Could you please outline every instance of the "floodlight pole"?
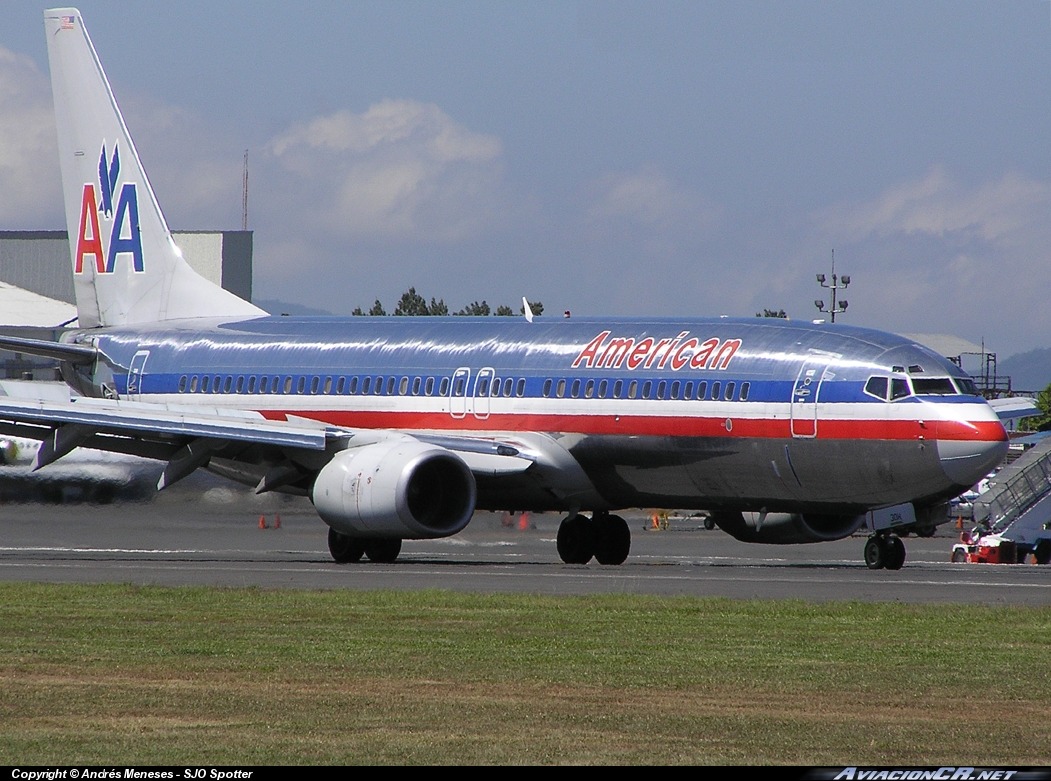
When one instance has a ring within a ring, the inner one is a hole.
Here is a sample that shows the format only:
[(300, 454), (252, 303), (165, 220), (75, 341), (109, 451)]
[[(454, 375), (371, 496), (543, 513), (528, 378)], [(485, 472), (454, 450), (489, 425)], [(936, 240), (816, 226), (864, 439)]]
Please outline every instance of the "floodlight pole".
[(844, 275), (839, 278), (835, 272), (834, 257), (834, 248), (832, 254), (832, 263), (831, 284), (827, 283), (825, 274), (816, 274), (817, 281), (822, 288), (829, 289), (831, 293), (830, 308), (826, 311), (824, 300), (820, 299), (815, 300), (815, 306), (821, 312), (830, 314), (831, 322), (835, 323), (836, 315), (844, 313), (848, 307), (848, 303), (844, 298), (837, 303), (837, 291), (846, 289), (850, 283), (850, 276)]

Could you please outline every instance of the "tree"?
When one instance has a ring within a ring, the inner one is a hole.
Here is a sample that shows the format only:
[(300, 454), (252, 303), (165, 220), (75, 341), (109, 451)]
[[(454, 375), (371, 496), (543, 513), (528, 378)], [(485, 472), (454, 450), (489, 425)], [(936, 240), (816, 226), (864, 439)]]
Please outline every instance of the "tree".
[[(529, 301), (529, 306), (531, 311), (534, 316), (539, 316), (543, 313), (544, 307), (541, 301)], [(524, 316), (525, 312), (524, 307), (520, 307), (520, 314)]]
[(1019, 425), (1020, 429), (1026, 431), (1047, 431), (1051, 430), (1051, 383), (1045, 389), (1039, 392), (1035, 400), (1041, 414), (1037, 417), (1024, 418)]
[(432, 297), (428, 312), (426, 313), (432, 316), (449, 316), (449, 310), (443, 299), (436, 300)]
[(756, 312), (756, 317), (789, 319), (784, 309), (776, 310), (764, 309), (762, 314)]
[(409, 290), (402, 295), (393, 313), (396, 316), (425, 316), (431, 314), (429, 310), (425, 299), (417, 293), (414, 287), (410, 287)]
[(355, 308), (350, 315), (354, 316), (364, 316), (365, 313), (363, 311), (360, 306)]
[(514, 316), (515, 314), (511, 307), (505, 305), (501, 305), (496, 308), (494, 315), (499, 316)]
[(386, 316), (387, 313), (385, 311), (382, 304), (379, 299), (376, 299), (373, 306), (370, 310), (368, 314), (371, 316)]
[(484, 300), (480, 303), (476, 301), (469, 304), (455, 314), (459, 316), (487, 316), (491, 314), (491, 311), (489, 306)]

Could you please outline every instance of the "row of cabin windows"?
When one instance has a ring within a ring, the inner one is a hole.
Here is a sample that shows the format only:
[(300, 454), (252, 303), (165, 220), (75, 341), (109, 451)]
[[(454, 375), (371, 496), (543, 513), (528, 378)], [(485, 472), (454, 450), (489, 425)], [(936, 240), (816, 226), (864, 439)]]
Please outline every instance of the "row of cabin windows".
[[(437, 396), (449, 395), (450, 378), (394, 376), (309, 377), (238, 375), (182, 375), (178, 387), (178, 393), (296, 394), (325, 395), (409, 395), (419, 395), (434, 396), (437, 387)], [(476, 395), (509, 396), (514, 394), (520, 397), (525, 395), (525, 379), (501, 378), (484, 377)], [(465, 377), (458, 377), (454, 395), (464, 396)]]
[[(709, 383), (705, 380), (700, 382), (673, 380), (661, 380), (655, 383), (650, 380), (641, 381), (635, 380), (586, 380), (546, 379), (543, 386), (543, 397), (551, 397), (564, 398), (567, 394), (572, 398), (607, 398), (693, 400), (734, 400), (738, 385), (733, 381), (723, 382), (712, 381), (709, 394)], [(747, 401), (750, 390), (750, 382), (745, 382), (740, 385), (739, 401)]]

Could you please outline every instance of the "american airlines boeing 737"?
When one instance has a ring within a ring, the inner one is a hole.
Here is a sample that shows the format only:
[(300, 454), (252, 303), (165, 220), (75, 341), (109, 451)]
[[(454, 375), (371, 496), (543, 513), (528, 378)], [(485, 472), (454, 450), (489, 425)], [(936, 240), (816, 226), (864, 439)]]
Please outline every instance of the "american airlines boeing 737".
[(629, 554), (631, 532), (615, 511), (640, 507), (708, 510), (717, 525), (741, 541), (805, 544), (840, 539), (868, 526), (873, 532), (863, 551), (869, 567), (899, 569), (906, 558), (899, 531), (944, 520), (946, 503), (998, 465), (1007, 448), (1006, 431), (967, 375), (937, 354), (903, 338), (875, 330), (764, 319), (326, 318), (273, 317), (195, 274), (181, 258), (78, 11), (71, 8), (44, 12), (79, 325), (56, 343), (2, 337), (0, 346), (59, 358), (66, 381), (84, 396), (67, 403), (2, 400), (0, 431), (42, 441), (35, 467), (42, 468), (79, 446), (163, 460), (160, 490), (202, 467), (262, 491), (283, 491), (308, 496), (329, 528), (329, 548), (336, 561), (394, 561), (404, 539), (444, 537), (462, 531), (476, 509), (563, 511), (556, 548), (566, 563), (621, 564)]

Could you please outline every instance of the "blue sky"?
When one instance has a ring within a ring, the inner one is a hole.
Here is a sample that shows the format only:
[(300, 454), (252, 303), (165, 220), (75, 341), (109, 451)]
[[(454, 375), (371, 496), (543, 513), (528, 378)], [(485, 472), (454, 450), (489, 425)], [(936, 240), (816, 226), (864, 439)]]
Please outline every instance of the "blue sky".
[[(795, 319), (816, 317), (814, 273), (827, 272), (833, 246), (839, 271), (852, 275), (846, 322), (904, 332), (947, 332), (987, 344), (1002, 355), (1051, 344), (1051, 219), (1051, 3), (1022, 2), (355, 3), (80, 3), (80, 7), (172, 228), (239, 228), (242, 150), (251, 149), (250, 227), (256, 231), (256, 294), (345, 313), (378, 297), (390, 306), (410, 284), (455, 306), (483, 297), (493, 304), (541, 298), (549, 310), (601, 315), (751, 315), (764, 308), (785, 308)], [(0, 229), (63, 227), (41, 7), (0, 2)]]

